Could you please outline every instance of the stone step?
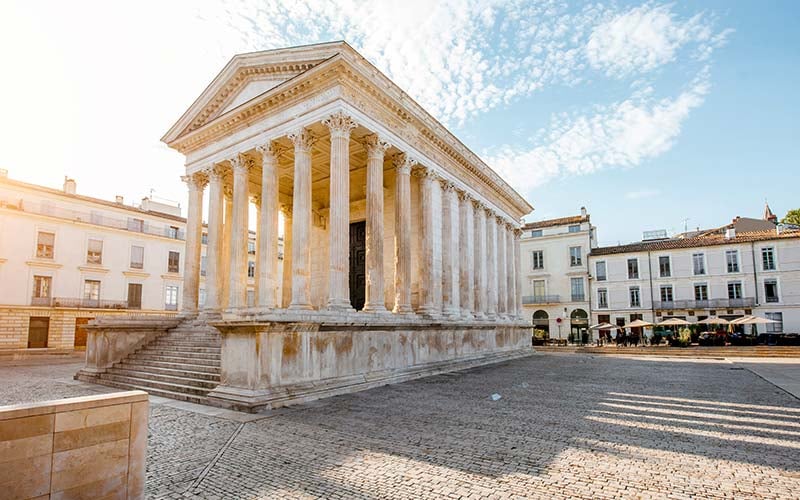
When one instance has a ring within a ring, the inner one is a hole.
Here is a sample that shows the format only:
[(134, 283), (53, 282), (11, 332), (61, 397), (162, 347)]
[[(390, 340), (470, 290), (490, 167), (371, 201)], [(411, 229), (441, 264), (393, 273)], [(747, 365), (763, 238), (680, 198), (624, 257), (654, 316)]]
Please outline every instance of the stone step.
[(112, 367), (106, 372), (111, 374), (118, 375), (130, 378), (138, 378), (160, 382), (165, 382), (210, 390), (217, 386), (220, 382), (212, 380), (208, 380), (197, 377), (193, 377), (190, 372), (183, 372), (184, 375), (156, 373), (147, 368), (140, 370), (134, 370), (126, 368), (122, 368)]
[(193, 353), (200, 353), (219, 354), (221, 351), (221, 347), (197, 346), (193, 346), (175, 345), (163, 343), (156, 343), (154, 344), (150, 344), (144, 349), (151, 350), (156, 350), (171, 351)]
[(106, 379), (96, 379), (95, 383), (101, 384), (106, 386), (129, 390), (141, 390), (146, 392), (151, 395), (200, 404), (207, 404), (208, 401), (206, 397), (197, 395), (160, 389), (158, 389), (151, 387), (120, 382)]
[(170, 350), (153, 347), (148, 346), (136, 352), (135, 355), (141, 354), (163, 356), (173, 356), (188, 359), (221, 360), (221, 352), (212, 353), (198, 352), (189, 349), (183, 350)]
[(220, 366), (220, 359), (189, 358), (181, 356), (152, 354), (150, 353), (137, 352), (129, 356), (126, 360), (133, 360), (149, 362), (150, 361), (158, 361), (172, 363), (182, 363), (196, 365), (201, 365), (217, 367), (218, 370)]
[(218, 381), (220, 370), (219, 365), (205, 365), (191, 364), (176, 362), (170, 362), (147, 360), (124, 359), (122, 362), (115, 364), (115, 367), (126, 368), (142, 371), (142, 367), (146, 367), (155, 370), (190, 371), (193, 373), (215, 376)]
[(211, 389), (200, 388), (183, 384), (157, 381), (146, 378), (128, 376), (109, 373), (101, 373), (100, 379), (105, 380), (109, 380), (133, 386), (149, 387), (155, 389), (176, 392), (205, 397)]

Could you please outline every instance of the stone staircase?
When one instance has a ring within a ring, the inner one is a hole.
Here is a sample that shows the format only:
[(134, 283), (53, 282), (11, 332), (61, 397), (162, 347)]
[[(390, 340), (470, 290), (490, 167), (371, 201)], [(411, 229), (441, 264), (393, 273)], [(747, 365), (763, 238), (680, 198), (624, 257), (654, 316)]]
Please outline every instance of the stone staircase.
[(147, 345), (131, 354), (100, 375), (93, 381), (104, 385), (131, 390), (136, 389), (145, 391), (152, 395), (203, 404), (207, 403), (206, 395), (220, 383), (221, 336), (217, 330), (202, 323), (185, 322)]

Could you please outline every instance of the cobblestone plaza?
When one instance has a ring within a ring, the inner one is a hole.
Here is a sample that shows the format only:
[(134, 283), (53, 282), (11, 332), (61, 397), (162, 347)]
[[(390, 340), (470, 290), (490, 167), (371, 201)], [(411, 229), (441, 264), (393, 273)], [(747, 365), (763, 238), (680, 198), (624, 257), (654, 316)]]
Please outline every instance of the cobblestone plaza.
[[(800, 400), (758, 375), (754, 365), (711, 360), (676, 361), (568, 355), (538, 355), (506, 363), (379, 388), (273, 412), (251, 415), (153, 397), (148, 448), (147, 489), (150, 498), (640, 498), (796, 498), (800, 464)], [(42, 366), (0, 366), (4, 387), (0, 393), (0, 404), (82, 395), (110, 389), (71, 380), (76, 363)], [(798, 365), (769, 365), (777, 375)]]

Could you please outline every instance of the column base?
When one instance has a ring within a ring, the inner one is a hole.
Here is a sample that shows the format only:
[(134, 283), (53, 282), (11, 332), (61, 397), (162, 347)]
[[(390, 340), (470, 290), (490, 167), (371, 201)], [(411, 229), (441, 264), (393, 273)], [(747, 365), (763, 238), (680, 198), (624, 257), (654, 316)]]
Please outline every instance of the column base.
[(222, 311), (214, 309), (210, 309), (208, 310), (204, 310), (199, 313), (198, 319), (209, 320), (217, 320), (222, 318)]
[(442, 314), (441, 310), (434, 308), (431, 306), (422, 306), (415, 312), (424, 318), (432, 319), (436, 319), (441, 318)]
[(349, 301), (343, 301), (339, 299), (329, 299), (326, 310), (336, 312), (355, 312), (355, 310), (352, 306)]
[(361, 312), (373, 314), (388, 314), (389, 312), (383, 304), (365, 304)]
[(290, 303), (289, 307), (286, 309), (291, 310), (313, 310), (313, 306), (311, 304), (299, 303)]
[(392, 313), (396, 314), (409, 315), (414, 314), (414, 310), (412, 308), (410, 304), (396, 304), (392, 310)]

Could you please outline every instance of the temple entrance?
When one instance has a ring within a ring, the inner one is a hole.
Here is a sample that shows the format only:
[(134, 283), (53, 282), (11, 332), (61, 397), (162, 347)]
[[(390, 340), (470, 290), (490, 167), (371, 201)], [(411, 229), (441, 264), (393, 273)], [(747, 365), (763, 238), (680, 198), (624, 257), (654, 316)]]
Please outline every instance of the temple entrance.
[(365, 285), (366, 281), (365, 268), (366, 244), (366, 221), (355, 222), (350, 224), (349, 233), (349, 277), (350, 303), (354, 309), (359, 310), (363, 309), (365, 302)]

